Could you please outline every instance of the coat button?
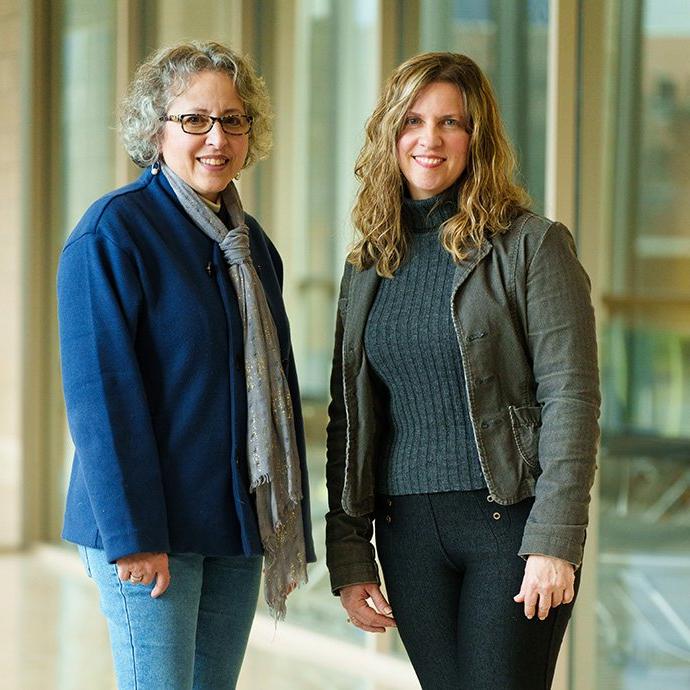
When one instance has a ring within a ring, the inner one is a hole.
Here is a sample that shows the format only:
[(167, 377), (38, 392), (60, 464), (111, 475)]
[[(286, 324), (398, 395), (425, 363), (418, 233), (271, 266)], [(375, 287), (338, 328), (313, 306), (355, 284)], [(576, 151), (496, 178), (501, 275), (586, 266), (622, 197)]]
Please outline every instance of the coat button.
[(494, 512), (492, 517), (493, 517), (494, 520), (498, 520), (501, 518), (501, 514), (498, 512)]
[(390, 524), (392, 521), (392, 517), (390, 515), (386, 515), (385, 518), (386, 523)]
[(495, 500), (494, 497), (490, 494), (489, 494), (486, 499), (489, 502), (493, 502)]
[(392, 505), (392, 501), (389, 497), (389, 499), (387, 499), (387, 504), (390, 508)]

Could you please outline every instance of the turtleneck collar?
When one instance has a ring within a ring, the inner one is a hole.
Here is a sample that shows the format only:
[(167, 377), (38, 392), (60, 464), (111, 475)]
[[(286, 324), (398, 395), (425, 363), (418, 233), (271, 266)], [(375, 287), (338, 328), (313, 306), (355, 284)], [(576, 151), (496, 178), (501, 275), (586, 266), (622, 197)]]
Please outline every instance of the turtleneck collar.
[(405, 228), (412, 233), (424, 233), (438, 230), (441, 224), (447, 220), (457, 212), (457, 197), (460, 183), (456, 182), (444, 191), (430, 198), (417, 200), (404, 196), (402, 203), (402, 221)]

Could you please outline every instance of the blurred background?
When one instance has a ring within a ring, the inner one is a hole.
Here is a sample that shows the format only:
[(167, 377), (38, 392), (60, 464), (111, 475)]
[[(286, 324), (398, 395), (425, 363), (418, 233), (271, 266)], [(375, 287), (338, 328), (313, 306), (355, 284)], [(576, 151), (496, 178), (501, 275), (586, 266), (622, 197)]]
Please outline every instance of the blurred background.
[(686, 0), (216, 0), (0, 0), (0, 209), (0, 578), (5, 592), (0, 620), (0, 686), (10, 689), (114, 689), (106, 628), (99, 614), (95, 587), (84, 575), (73, 548), (58, 539), (71, 452), (60, 388), (54, 289), (56, 261), (64, 239), (92, 200), (139, 174), (118, 145), (115, 107), (138, 62), (155, 47), (190, 38), (219, 40), (251, 55), (268, 84), (276, 113), (274, 154), (241, 178), (242, 200), (279, 246), (286, 267), (285, 292), (305, 404), (316, 542), (321, 560), (310, 571), (310, 583), (291, 598), (288, 620), (276, 630), (263, 611), (257, 618), (239, 688), (287, 690), (386, 690), (418, 687), (396, 634), (372, 637), (348, 625), (338, 600), (330, 594), (323, 553), (323, 515), (326, 511), (324, 434), (335, 300), (347, 244), (353, 238), (349, 215), (355, 192), (353, 162), (363, 140), (363, 127), (387, 73), (404, 59), (424, 50), (448, 50), (470, 54), (491, 77), (535, 210), (567, 223), (576, 237), (580, 257), (592, 279), (598, 322), (603, 391), (603, 437), (579, 602), (557, 673), (557, 690), (690, 688), (690, 2)]

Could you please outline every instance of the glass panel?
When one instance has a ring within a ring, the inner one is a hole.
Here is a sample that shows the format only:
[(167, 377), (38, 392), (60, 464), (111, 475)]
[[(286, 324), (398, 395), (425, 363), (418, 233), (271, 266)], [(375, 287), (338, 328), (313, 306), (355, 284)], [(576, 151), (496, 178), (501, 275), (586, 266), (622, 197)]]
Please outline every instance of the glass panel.
[(598, 590), (598, 687), (607, 688), (690, 687), (690, 422), (690, 230), (686, 221), (690, 208), (690, 92), (690, 13), (685, 0), (641, 0), (616, 3), (612, 24), (617, 65), (612, 91), (615, 113), (612, 185), (614, 192), (608, 244), (609, 267), (600, 321), (603, 394)]
[(533, 199), (535, 211), (542, 212), (544, 207), (544, 172), (545, 168), (548, 0), (530, 0), (526, 2), (496, 2), (492, 0), (423, 0), (419, 2), (420, 14), (418, 51), (435, 50), (462, 52), (475, 60), (489, 77), (496, 92), (504, 122), (518, 154), (522, 179)]
[[(60, 129), (55, 142), (59, 148), (60, 164), (57, 188), (62, 192), (54, 204), (60, 209), (60, 227), (64, 237), (69, 234), (90, 204), (115, 186), (114, 165), (116, 140), (115, 89), (115, 60), (116, 0), (94, 3), (87, 0), (67, 0), (62, 3), (55, 19), (59, 28), (61, 73), (59, 98)], [(51, 471), (51, 496), (55, 497), (50, 510), (50, 533), (58, 538), (72, 458), (73, 448), (66, 426), (63, 461)]]

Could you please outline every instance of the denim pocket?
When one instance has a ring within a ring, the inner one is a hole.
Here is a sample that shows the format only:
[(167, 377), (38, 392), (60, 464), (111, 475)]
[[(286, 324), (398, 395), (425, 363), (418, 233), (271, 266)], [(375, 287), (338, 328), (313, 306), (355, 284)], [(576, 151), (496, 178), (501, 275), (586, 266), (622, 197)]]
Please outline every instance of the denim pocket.
[(522, 407), (508, 406), (513, 437), (519, 453), (523, 461), (532, 468), (539, 468), (538, 454), (541, 422), (541, 406), (526, 406)]
[(89, 578), (92, 578), (91, 568), (87, 549), (82, 545), (77, 545), (78, 554), (85, 570), (85, 571)]

